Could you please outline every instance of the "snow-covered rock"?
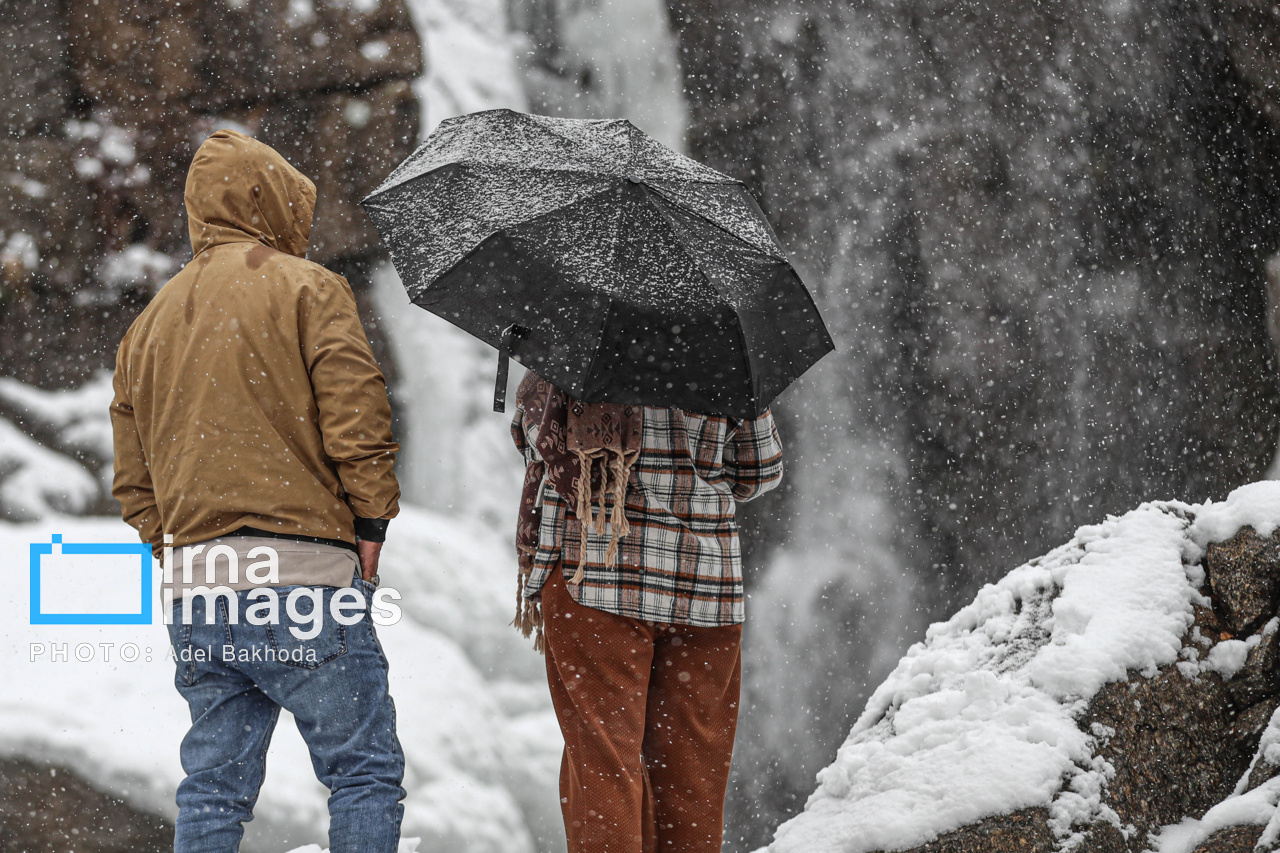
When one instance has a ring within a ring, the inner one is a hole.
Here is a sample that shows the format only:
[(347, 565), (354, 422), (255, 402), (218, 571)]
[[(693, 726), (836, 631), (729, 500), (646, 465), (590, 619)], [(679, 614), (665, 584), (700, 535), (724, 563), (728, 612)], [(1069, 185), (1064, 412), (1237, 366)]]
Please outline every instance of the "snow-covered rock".
[(99, 484), (87, 470), (70, 458), (47, 448), (4, 419), (0, 419), (0, 514), (11, 519), (30, 520), (57, 513), (79, 513), (93, 507), (100, 495)]
[(42, 390), (12, 377), (0, 377), (0, 413), (13, 417), (18, 425), (0, 420), (0, 514), (11, 520), (26, 521), (38, 519), (49, 513), (102, 512), (111, 491), (112, 430), (108, 409), (113, 396), (111, 371), (102, 370), (79, 388), (55, 391)]
[(1236, 490), (1221, 504), (1152, 503), (1078, 532), (1072, 541), (983, 588), (972, 603), (946, 622), (933, 625), (874, 694), (801, 815), (780, 827), (769, 853), (847, 853), (913, 849), (944, 839), (947, 850), (1155, 849), (1162, 853), (1189, 853), (1216, 832), (1243, 824), (1256, 825), (1264, 841), (1280, 833), (1280, 781), (1268, 761), (1280, 762), (1280, 664), (1276, 641), (1280, 537), (1270, 538), (1280, 522), (1280, 483), (1258, 483)]
[(37, 432), (48, 435), (59, 450), (69, 453), (83, 453), (101, 462), (111, 461), (113, 447), (109, 408), (114, 394), (111, 371), (104, 369), (78, 388), (48, 392), (10, 377), (0, 377), (0, 403), (19, 414)]

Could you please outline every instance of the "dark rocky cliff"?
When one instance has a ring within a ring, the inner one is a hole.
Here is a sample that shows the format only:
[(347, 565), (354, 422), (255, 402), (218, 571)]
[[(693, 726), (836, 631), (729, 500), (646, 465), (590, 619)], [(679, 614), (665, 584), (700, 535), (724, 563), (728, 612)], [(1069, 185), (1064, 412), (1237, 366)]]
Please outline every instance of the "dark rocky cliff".
[(162, 853), (173, 848), (173, 826), (168, 820), (138, 811), (125, 802), (89, 785), (68, 769), (14, 758), (0, 758), (0, 850), (27, 853), (61, 853), (70, 849), (87, 853)]
[[(691, 153), (750, 182), (802, 265), (840, 349), (779, 403), (794, 460), (785, 508), (758, 516), (757, 539), (789, 550), (787, 590), (782, 579), (760, 579), (753, 615), (785, 605), (786, 618), (756, 623), (756, 681), (745, 714), (739, 783), (731, 804), (738, 825), (760, 830), (796, 808), (816, 769), (866, 692), (866, 670), (883, 666), (922, 623), (951, 611), (995, 571), (1041, 551), (1076, 527), (1149, 497), (1201, 500), (1259, 476), (1272, 460), (1280, 410), (1275, 357), (1267, 331), (1266, 260), (1279, 248), (1276, 39), (1280, 22), (1270, 4), (1242, 2), (946, 3), (899, 0), (853, 4), (780, 0), (745, 8), (718, 0), (673, 0), (692, 116)], [(779, 692), (764, 682), (785, 668), (800, 671)]]
[[(198, 144), (220, 126), (241, 126), (271, 144), (315, 181), (319, 196), (309, 256), (349, 276), (376, 347), (384, 349), (366, 294), (368, 262), (379, 253), (377, 237), (355, 203), (418, 142), (420, 107), (409, 82), (423, 73), (423, 48), (403, 0), (360, 3), (270, 0), (0, 0), (0, 241), (0, 373), (49, 390), (81, 386), (96, 370), (113, 365), (118, 338), (155, 291), (190, 256), (183, 197), (186, 169)], [(172, 824), (86, 782), (67, 769), (14, 758), (0, 760), (0, 850), (132, 852), (172, 849)], [(13, 397), (3, 400), (0, 413), (46, 445), (72, 455), (96, 471), (109, 461), (109, 448), (70, 447)], [(95, 399), (88, 417), (102, 416), (104, 401)], [(12, 457), (0, 464), (0, 477), (12, 475)], [(393, 368), (385, 349), (379, 356), (385, 368)], [(113, 512), (105, 501), (87, 508)]]
[(422, 47), (402, 0), (363, 4), (276, 0), (201, 2), (165, 0), (34, 0), (0, 3), (0, 114), (8, 116), (0, 142), (0, 202), (7, 213), (0, 232), (0, 373), (48, 388), (76, 386), (93, 370), (110, 364), (121, 332), (158, 286), (189, 256), (182, 196), (186, 167), (203, 136), (228, 123), (247, 127), (279, 150), (316, 182), (319, 196), (310, 257), (354, 275), (359, 293), (359, 261), (377, 250), (376, 234), (354, 204), (416, 144), (420, 109), (408, 81), (422, 72)]

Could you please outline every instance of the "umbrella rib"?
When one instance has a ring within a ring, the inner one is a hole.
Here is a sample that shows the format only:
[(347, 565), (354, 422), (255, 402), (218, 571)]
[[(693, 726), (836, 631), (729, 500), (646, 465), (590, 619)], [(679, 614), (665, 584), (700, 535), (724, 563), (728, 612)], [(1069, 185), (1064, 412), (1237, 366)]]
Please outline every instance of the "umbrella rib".
[(596, 363), (602, 346), (609, 320), (613, 312), (613, 303), (610, 299), (604, 314), (604, 319), (600, 327), (600, 333), (598, 337), (589, 362), (586, 371), (583, 376), (583, 393), (585, 397), (587, 390), (586, 384), (593, 374)]
[[(700, 212), (685, 205), (668, 195), (659, 188), (655, 187), (649, 187), (665, 201), (673, 206), (690, 215), (698, 218), (742, 244), (754, 250), (765, 252), (758, 246), (749, 242), (708, 217)], [(788, 259), (781, 252), (780, 246), (777, 250), (766, 252), (770, 257), (789, 263)], [(663, 211), (664, 216), (668, 215)]]
[[(659, 205), (652, 205), (666, 222), (673, 237), (687, 253), (688, 248), (681, 236), (681, 230), (671, 215)], [(725, 296), (700, 266), (693, 264), (706, 284), (715, 294), (723, 299)], [(646, 195), (648, 190), (657, 191), (645, 185)]]
[[(584, 376), (583, 389), (584, 395), (586, 392), (586, 383), (593, 374), (596, 363), (602, 346), (609, 320), (613, 313), (614, 307), (613, 299), (607, 296), (608, 302), (604, 314), (604, 318), (600, 328), (600, 333), (594, 348)], [(610, 189), (597, 194), (598, 196), (611, 191)]]
[[(515, 161), (509, 163), (463, 158), (440, 164), (391, 184), (395, 172), (359, 201), (362, 206), (372, 203), (376, 204), (379, 196), (396, 189), (407, 186), (421, 179), (435, 175), (443, 169), (451, 167), (512, 167), (527, 172), (539, 172), (560, 175), (581, 175), (604, 179), (625, 179), (627, 174), (617, 174), (598, 168), (590, 168), (583, 166), (572, 166), (556, 167), (544, 165), (531, 166)], [(727, 177), (722, 181), (681, 178), (682, 183), (710, 186), (742, 185), (738, 180)], [(635, 161), (634, 146), (632, 144), (628, 167), (628, 171)], [(676, 204), (675, 200), (663, 193), (663, 197)], [(650, 187), (661, 194), (660, 189)]]
[(737, 329), (737, 335), (742, 357), (750, 378), (751, 394), (751, 410), (755, 412), (755, 407), (759, 397), (756, 380), (757, 375), (754, 370), (749, 348), (745, 338), (745, 331), (740, 320), (735, 317), (735, 325)]
[(635, 172), (637, 157), (637, 148), (635, 134), (640, 131), (628, 121), (627, 125), (628, 157), (626, 168), (628, 176), (632, 176)]

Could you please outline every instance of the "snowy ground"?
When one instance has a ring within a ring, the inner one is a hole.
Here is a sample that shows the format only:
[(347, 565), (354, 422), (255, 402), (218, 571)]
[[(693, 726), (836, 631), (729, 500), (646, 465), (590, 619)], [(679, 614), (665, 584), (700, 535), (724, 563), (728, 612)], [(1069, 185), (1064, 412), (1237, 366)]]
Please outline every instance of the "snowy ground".
[[(1237, 489), (1225, 502), (1193, 506), (1155, 502), (1101, 524), (1080, 529), (1072, 541), (981, 590), (974, 602), (944, 623), (934, 624), (874, 694), (833, 763), (819, 774), (819, 785), (802, 814), (780, 827), (769, 853), (850, 853), (911, 848), (979, 819), (1035, 805), (1049, 806), (1054, 832), (1067, 843), (1078, 829), (1095, 820), (1116, 820), (1101, 798), (1109, 767), (1094, 752), (1095, 738), (1075, 721), (1102, 684), (1178, 662), (1183, 636), (1193, 621), (1192, 604), (1208, 604), (1198, 591), (1205, 579), (1200, 563), (1209, 542), (1226, 540), (1247, 523), (1266, 537), (1280, 524), (1280, 483), (1264, 482)], [(1269, 824), (1265, 837), (1280, 836), (1279, 780), (1228, 799), (1199, 820), (1188, 820), (1159, 834), (1159, 853), (1187, 853), (1215, 829), (1240, 823)], [(1202, 671), (1213, 668), (1229, 678), (1242, 664), (1247, 641), (1220, 642), (1206, 660), (1183, 662)], [(1280, 755), (1280, 719), (1275, 719), (1260, 749)]]
[[(391, 685), (408, 762), (405, 837), (421, 837), (420, 853), (512, 853), (563, 849), (556, 786), (561, 741), (546, 691), (541, 660), (508, 624), (514, 604), (514, 559), (502, 539), (486, 529), (410, 507), (392, 525), (381, 575), (404, 595), (405, 619), (379, 630), (391, 667)], [(133, 530), (114, 520), (56, 517), (29, 524), (0, 524), (0, 553), (6, 554), (10, 581), (0, 591), (0, 670), (6, 674), (0, 697), (0, 752), (67, 764), (96, 784), (147, 811), (173, 816), (172, 795), (181, 776), (177, 747), (187, 725), (186, 707), (172, 686), (174, 666), (167, 656), (167, 634), (157, 615), (150, 626), (29, 625), (28, 543), (50, 541), (51, 534), (62, 533), (65, 542), (137, 542)], [(282, 719), (269, 754), (267, 780), (244, 849), (274, 853), (325, 840), (327, 791), (314, 779), (305, 748), (291, 720)], [(54, 661), (49, 653), (31, 661), (31, 643), (68, 644), (68, 660)], [(134, 642), (141, 652), (135, 662), (120, 661), (120, 648)], [(92, 660), (76, 661), (77, 644), (93, 646)], [(98, 644), (114, 644), (109, 662)]]

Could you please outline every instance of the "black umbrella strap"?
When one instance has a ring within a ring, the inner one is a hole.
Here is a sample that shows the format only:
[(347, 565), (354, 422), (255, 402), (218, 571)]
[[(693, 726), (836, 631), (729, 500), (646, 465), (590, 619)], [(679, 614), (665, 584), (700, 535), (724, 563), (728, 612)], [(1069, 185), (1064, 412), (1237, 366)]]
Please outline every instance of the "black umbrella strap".
[(498, 349), (498, 361), (494, 392), (494, 412), (504, 413), (509, 371), (509, 360), (514, 342), (528, 331), (522, 326), (512, 324), (503, 331)]

